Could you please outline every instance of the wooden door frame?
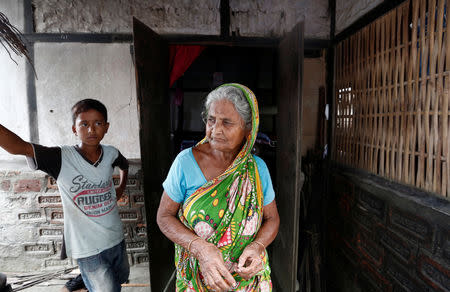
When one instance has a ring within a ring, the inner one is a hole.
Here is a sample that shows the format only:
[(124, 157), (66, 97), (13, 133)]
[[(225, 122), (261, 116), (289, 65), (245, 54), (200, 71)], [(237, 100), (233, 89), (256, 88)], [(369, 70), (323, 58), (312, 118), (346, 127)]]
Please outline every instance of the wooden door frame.
[[(200, 36), (196, 37), (191, 37), (160, 35), (162, 39), (166, 41), (170, 45), (178, 44), (181, 45), (196, 45), (213, 46), (236, 47), (243, 47), (266, 48), (272, 48), (277, 49), (281, 39), (265, 38), (238, 38), (227, 40), (220, 39), (220, 38), (211, 40), (211, 38), (206, 39)], [(320, 41), (318, 46), (316, 42), (311, 47), (315, 49), (323, 45)], [(143, 113), (143, 109), (139, 107), (139, 114), (142, 115)], [(156, 212), (158, 210), (147, 210)], [(274, 73), (276, 73), (276, 68), (274, 68)], [(305, 46), (302, 47), (305, 49)], [(151, 261), (152, 259), (148, 259)], [(145, 172), (144, 175), (145, 178)], [(149, 253), (150, 256), (150, 250)]]

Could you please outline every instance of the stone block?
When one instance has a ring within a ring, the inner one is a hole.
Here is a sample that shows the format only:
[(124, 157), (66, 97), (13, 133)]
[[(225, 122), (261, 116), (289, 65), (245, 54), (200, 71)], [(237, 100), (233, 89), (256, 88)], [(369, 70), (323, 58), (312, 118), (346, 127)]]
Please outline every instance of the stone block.
[(130, 195), (125, 191), (123, 195), (121, 197), (117, 202), (118, 207), (122, 208), (120, 209), (125, 209), (130, 207)]
[(386, 256), (386, 263), (385, 267), (387, 275), (391, 276), (392, 280), (399, 286), (394, 288), (394, 291), (403, 291), (418, 292), (427, 291), (423, 284), (419, 283), (417, 280), (413, 279), (414, 275), (409, 272), (404, 266), (398, 262), (391, 256)]
[(413, 254), (411, 248), (406, 241), (401, 238), (394, 233), (383, 227), (379, 227), (376, 232), (376, 236), (379, 240), (381, 245), (382, 245), (388, 250), (401, 259), (408, 264), (412, 260)]
[(374, 223), (373, 219), (372, 218), (369, 214), (367, 210), (359, 204), (356, 204), (352, 211), (352, 213), (353, 221), (360, 226), (366, 229), (367, 231), (372, 230)]
[(57, 240), (54, 242), (55, 248), (57, 254), (61, 254), (62, 248), (62, 243), (63, 245), (62, 238), (58, 240)]
[(49, 176), (47, 178), (47, 190), (58, 190), (58, 187), (56, 181), (53, 177)]
[(42, 206), (49, 206), (62, 207), (62, 200), (60, 195), (58, 194), (54, 194), (56, 195), (39, 195), (38, 198), (38, 203)]
[(135, 264), (148, 264), (149, 262), (149, 257), (148, 253), (135, 253), (134, 256), (134, 260)]
[(144, 206), (145, 204), (144, 198), (144, 194), (139, 192), (137, 193), (135, 193), (131, 194), (131, 206), (133, 207), (137, 207)]
[(450, 264), (450, 232), (446, 232), (444, 235), (443, 242), (442, 251), (443, 249), (443, 256), (446, 261)]
[(128, 262), (130, 266), (135, 264), (134, 259), (133, 253), (127, 253)]
[(450, 270), (448, 266), (445, 266), (437, 261), (425, 255), (421, 255), (419, 258), (418, 265), (419, 274), (422, 279), (431, 286), (438, 291), (449, 291), (450, 287)]
[(40, 179), (23, 179), (16, 181), (14, 184), (14, 193), (33, 192), (39, 192), (41, 191), (42, 183)]
[(419, 240), (423, 243), (430, 245), (432, 238), (432, 229), (430, 225), (424, 220), (418, 216), (401, 210), (397, 208), (391, 208), (389, 214), (389, 222), (394, 228), (411, 236)]
[(364, 191), (361, 191), (359, 195), (359, 202), (363, 208), (365, 208), (369, 213), (373, 214), (381, 220), (383, 220), (385, 216), (385, 205), (386, 205), (384, 201), (369, 193)]
[(43, 237), (62, 237), (63, 235), (63, 228), (45, 227), (43, 227), (39, 229), (39, 235)]
[(134, 222), (141, 221), (142, 219), (141, 213), (139, 209), (129, 209), (127, 210), (121, 210), (119, 211), (119, 215), (122, 221), (127, 222)]
[(134, 231), (135, 225), (136, 224), (131, 223), (127, 223), (123, 222), (123, 227), (124, 237), (127, 239), (131, 240), (134, 236), (133, 229)]
[(47, 221), (51, 223), (49, 224), (63, 224), (64, 222), (64, 214), (61, 208), (46, 208), (48, 207), (44, 208), (46, 216)]
[(36, 255), (50, 255), (55, 253), (55, 249), (53, 244), (54, 243), (51, 242), (47, 243), (28, 243), (23, 245), (24, 251), (26, 253)]
[(140, 223), (142, 224), (137, 224), (135, 228), (135, 234), (140, 237), (145, 237), (146, 239), (147, 235), (147, 228), (146, 224), (144, 224)]
[(138, 190), (140, 187), (140, 183), (139, 179), (132, 177), (128, 177), (127, 181), (126, 188), (130, 190)]
[(382, 265), (384, 258), (384, 251), (382, 247), (378, 246), (375, 242), (371, 240), (366, 236), (361, 233), (359, 233), (357, 237), (357, 246), (361, 254), (375, 266), (378, 268)]
[(71, 265), (71, 261), (67, 258), (67, 259), (62, 260), (58, 258), (49, 258), (51, 259), (46, 259), (44, 262), (44, 267), (48, 269), (54, 269), (67, 267)]
[(32, 211), (28, 212), (19, 213), (17, 218), (21, 221), (34, 221), (38, 220), (41, 221), (44, 217), (41, 211)]
[(3, 180), (2, 182), (1, 180), (0, 187), (0, 191), (2, 191), (6, 192), (10, 191), (11, 187), (11, 181), (9, 180)]
[(369, 291), (392, 291), (392, 285), (388, 279), (387, 279), (379, 272), (376, 269), (366, 262), (362, 262), (362, 271), (359, 278), (362, 287), (364, 292)]
[(131, 252), (138, 251), (144, 251), (147, 249), (147, 245), (145, 240), (133, 240), (129, 241), (126, 241), (126, 247), (127, 251)]

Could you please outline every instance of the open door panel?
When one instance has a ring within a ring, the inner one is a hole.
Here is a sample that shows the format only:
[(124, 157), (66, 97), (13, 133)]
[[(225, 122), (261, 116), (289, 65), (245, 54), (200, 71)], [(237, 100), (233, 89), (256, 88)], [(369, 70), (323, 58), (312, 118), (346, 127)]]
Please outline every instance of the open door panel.
[(300, 200), (300, 193), (304, 178), (301, 171), (301, 136), (302, 127), (301, 123), (302, 105), (303, 48), (303, 23), (299, 23), (281, 40), (278, 50), (277, 96), (278, 102), (277, 135), (277, 183), (276, 181), (277, 191), (276, 199), (281, 221), (278, 235), (272, 246), (272, 272), (275, 292), (295, 292), (297, 271)]
[(169, 104), (168, 92), (169, 76), (168, 70), (169, 62), (169, 53), (168, 44), (155, 32), (137, 19), (133, 18), (134, 51), (136, 74), (136, 82), (138, 105), (138, 111), (140, 115), (140, 137), (142, 168), (144, 175), (144, 191), (149, 257), (151, 291), (163, 291), (174, 269), (172, 258), (174, 254), (173, 245), (160, 231), (156, 223), (156, 214), (162, 192), (162, 184), (170, 166), (170, 153)]

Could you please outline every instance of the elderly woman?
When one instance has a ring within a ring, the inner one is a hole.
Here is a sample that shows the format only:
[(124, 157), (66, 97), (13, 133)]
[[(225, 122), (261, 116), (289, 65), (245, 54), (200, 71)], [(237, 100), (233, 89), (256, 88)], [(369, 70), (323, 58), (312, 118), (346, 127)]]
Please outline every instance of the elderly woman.
[(272, 285), (266, 248), (274, 239), (278, 231), (279, 217), (275, 201), (275, 196), (269, 172), (266, 165), (262, 159), (251, 154), (258, 130), (259, 118), (257, 102), (253, 93), (245, 86), (233, 83), (223, 85), (211, 92), (207, 97), (203, 114), (206, 125), (206, 137), (194, 147), (182, 151), (175, 159), (163, 184), (164, 189), (157, 216), (158, 225), (164, 234), (175, 243), (175, 261), (177, 272), (176, 286), (178, 291), (272, 291)]

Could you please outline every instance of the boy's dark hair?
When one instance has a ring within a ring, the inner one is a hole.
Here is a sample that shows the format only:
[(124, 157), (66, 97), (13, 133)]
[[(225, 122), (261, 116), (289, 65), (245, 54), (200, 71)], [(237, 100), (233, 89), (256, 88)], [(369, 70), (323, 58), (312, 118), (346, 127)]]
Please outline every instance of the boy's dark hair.
[(84, 99), (79, 101), (71, 108), (72, 114), (73, 124), (75, 124), (76, 119), (79, 114), (90, 110), (93, 109), (99, 112), (103, 115), (105, 122), (107, 122), (107, 110), (104, 104), (97, 100), (93, 99)]

